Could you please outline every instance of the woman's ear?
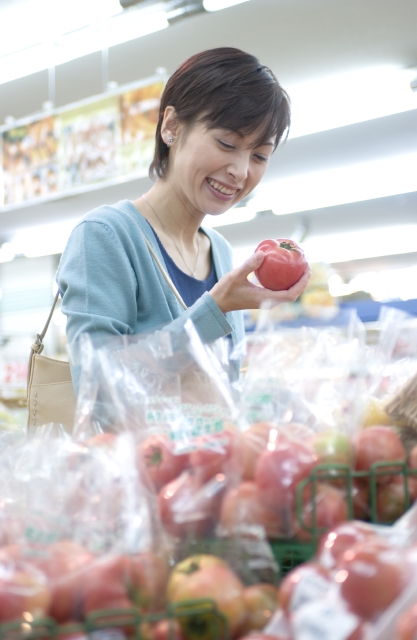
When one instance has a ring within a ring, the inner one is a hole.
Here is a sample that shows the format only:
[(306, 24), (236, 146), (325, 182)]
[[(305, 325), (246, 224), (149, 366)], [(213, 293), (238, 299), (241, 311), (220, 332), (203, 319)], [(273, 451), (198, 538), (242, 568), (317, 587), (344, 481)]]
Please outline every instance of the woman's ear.
[(163, 140), (167, 146), (171, 146), (175, 140), (178, 134), (179, 126), (176, 110), (173, 106), (167, 106), (165, 109), (163, 118), (161, 126), (161, 135)]

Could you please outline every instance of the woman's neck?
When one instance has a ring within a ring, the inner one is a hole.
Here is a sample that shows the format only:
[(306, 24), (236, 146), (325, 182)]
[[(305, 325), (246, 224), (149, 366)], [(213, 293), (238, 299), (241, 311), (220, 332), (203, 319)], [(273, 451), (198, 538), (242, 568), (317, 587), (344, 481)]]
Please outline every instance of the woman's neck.
[[(202, 213), (191, 209), (190, 205), (182, 201), (181, 197), (177, 194), (175, 189), (165, 180), (160, 180), (142, 197), (137, 199), (134, 204), (157, 231), (161, 230), (176, 240), (178, 240), (185, 245), (190, 244), (194, 244), (198, 230), (204, 218)], [(145, 207), (142, 205), (145, 201)]]

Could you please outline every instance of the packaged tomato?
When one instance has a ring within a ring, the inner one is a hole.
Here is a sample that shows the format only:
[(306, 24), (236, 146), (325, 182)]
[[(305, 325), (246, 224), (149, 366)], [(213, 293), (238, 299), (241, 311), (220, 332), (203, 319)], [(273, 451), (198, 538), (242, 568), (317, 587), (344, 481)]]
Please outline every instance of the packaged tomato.
[[(255, 522), (257, 543), (251, 538), (252, 550), (243, 530), (233, 526), (223, 527), (222, 516), (228, 499), (241, 480), (241, 434), (239, 413), (234, 400), (234, 393), (223, 361), (218, 356), (225, 353), (217, 343), (214, 348), (203, 345), (191, 322), (187, 322), (182, 333), (174, 333), (163, 330), (144, 336), (134, 336), (111, 339), (107, 345), (91, 350), (90, 371), (84, 380), (92, 379), (91, 387), (99, 380), (98, 391), (90, 409), (86, 403), (81, 415), (90, 415), (88, 420), (81, 421), (83, 431), (76, 429), (84, 444), (107, 444), (119, 432), (129, 431), (135, 441), (136, 464), (149, 492), (154, 495), (163, 532), (173, 546), (175, 559), (185, 558), (200, 548), (215, 547), (217, 553), (230, 560), (234, 568), (245, 581), (253, 581), (256, 562), (247, 563), (248, 557), (258, 558), (256, 579), (276, 580), (277, 568), (263, 528)], [(97, 425), (104, 433), (93, 433)]]
[[(60, 624), (83, 620), (93, 611), (105, 609), (136, 609), (143, 614), (161, 612), (166, 608), (166, 585), (169, 567), (169, 553), (148, 486), (142, 480), (137, 465), (133, 435), (128, 432), (117, 434), (103, 446), (99, 441), (81, 444), (59, 429), (47, 426), (9, 451), (9, 487), (14, 487), (14, 501), (20, 506), (21, 527), (12, 544), (0, 546), (0, 565), (4, 579), (0, 587), (0, 595), (7, 620), (18, 618), (22, 611), (33, 619), (49, 616)], [(2, 496), (7, 497), (2, 486)]]
[(414, 508), (392, 527), (385, 527), (357, 521), (351, 521), (338, 525), (323, 536), (316, 555), (312, 560), (293, 569), (282, 581), (279, 590), (279, 601), (292, 636), (314, 640), (318, 638), (348, 640), (387, 640), (395, 637), (404, 640), (411, 637), (415, 616), (413, 608), (417, 592), (417, 557), (413, 543), (414, 527), (410, 524), (415, 517)]

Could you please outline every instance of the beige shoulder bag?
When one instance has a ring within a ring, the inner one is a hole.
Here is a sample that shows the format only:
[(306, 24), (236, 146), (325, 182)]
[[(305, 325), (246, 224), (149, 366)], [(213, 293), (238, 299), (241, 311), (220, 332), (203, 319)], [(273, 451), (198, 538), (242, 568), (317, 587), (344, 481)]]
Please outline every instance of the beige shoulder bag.
[(51, 422), (64, 425), (67, 430), (72, 431), (76, 405), (76, 398), (72, 382), (70, 367), (68, 362), (40, 355), (44, 348), (43, 341), (50, 323), (59, 295), (59, 290), (56, 295), (49, 315), (43, 330), (31, 346), (28, 368), (27, 400), (28, 412), (28, 431)]
[[(28, 430), (34, 429), (50, 422), (62, 424), (68, 431), (72, 431), (74, 422), (76, 405), (76, 398), (72, 382), (70, 367), (68, 362), (47, 357), (40, 355), (44, 347), (42, 342), (48, 329), (59, 295), (59, 290), (56, 295), (49, 315), (42, 333), (37, 335), (37, 339), (31, 346), (28, 369), (27, 386)], [(170, 288), (183, 308), (187, 307), (172, 281), (146, 237), (142, 232), (146, 245)]]

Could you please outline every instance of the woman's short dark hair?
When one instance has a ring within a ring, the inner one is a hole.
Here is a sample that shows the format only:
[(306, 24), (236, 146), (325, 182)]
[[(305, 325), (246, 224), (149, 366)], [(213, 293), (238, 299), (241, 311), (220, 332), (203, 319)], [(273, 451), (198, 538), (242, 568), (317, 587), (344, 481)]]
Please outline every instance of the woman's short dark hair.
[(161, 98), (158, 122), (154, 157), (149, 169), (149, 175), (153, 178), (164, 178), (167, 173), (169, 149), (161, 137), (161, 127), (166, 107), (171, 105), (176, 110), (178, 121), (188, 127), (198, 120), (207, 123), (208, 128), (223, 128), (245, 135), (260, 130), (254, 146), (259, 146), (272, 139), (278, 145), (284, 133), (288, 131), (290, 123), (290, 99), (270, 69), (262, 64), (255, 56), (235, 48), (221, 47), (200, 52), (186, 60), (168, 80)]

